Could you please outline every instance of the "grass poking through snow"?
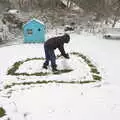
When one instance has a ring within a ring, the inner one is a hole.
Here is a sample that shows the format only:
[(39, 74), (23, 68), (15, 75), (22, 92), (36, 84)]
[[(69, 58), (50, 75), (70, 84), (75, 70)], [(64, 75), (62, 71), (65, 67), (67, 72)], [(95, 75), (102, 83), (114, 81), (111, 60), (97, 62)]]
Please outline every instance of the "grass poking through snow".
[(0, 118), (6, 115), (5, 113), (6, 113), (4, 109), (2, 108), (4, 107), (0, 107)]
[[(64, 81), (57, 81), (53, 80), (52, 82), (52, 80), (50, 81), (44, 80), (40, 81), (42, 80), (35, 82), (29, 82), (17, 83), (13, 83), (13, 84), (9, 86), (9, 85), (7, 86), (6, 84), (5, 88), (8, 88), (15, 85), (19, 85), (24, 84), (22, 85), (36, 84), (40, 84), (55, 83), (64, 83), (79, 84), (90, 83), (92, 82), (101, 81), (102, 77), (101, 77), (100, 73), (97, 68), (91, 61), (90, 59), (89, 59), (84, 55), (80, 53), (76, 52), (73, 52), (69, 54), (75, 55), (83, 59), (85, 63), (89, 66), (90, 70), (90, 72), (92, 75), (93, 80), (89, 80), (81, 81), (82, 80), (76, 81), (71, 81), (67, 82), (63, 80)], [(48, 72), (44, 72), (46, 73), (42, 72), (34, 73), (30, 74), (25, 72), (23, 73), (18, 73), (16, 72), (23, 63), (26, 62), (33, 60), (44, 60), (44, 58), (27, 58), (27, 59), (23, 61), (19, 61), (13, 64), (13, 66), (9, 69), (7, 74), (9, 75), (13, 75), (17, 76), (21, 75), (26, 76), (45, 76), (51, 74)], [(65, 69), (61, 70), (57, 71), (59, 72), (53, 73), (53, 75), (56, 74), (54, 75), (58, 74), (67, 73), (73, 71), (72, 69)], [(61, 56), (57, 56), (58, 59)]]

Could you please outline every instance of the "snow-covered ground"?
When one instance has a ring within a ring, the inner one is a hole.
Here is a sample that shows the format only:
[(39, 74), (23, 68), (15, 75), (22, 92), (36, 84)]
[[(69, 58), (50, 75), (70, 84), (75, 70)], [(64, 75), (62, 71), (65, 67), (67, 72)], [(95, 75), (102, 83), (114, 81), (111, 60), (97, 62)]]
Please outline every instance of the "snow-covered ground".
[[(102, 81), (94, 84), (80, 84), (60, 83), (36, 84), (16, 85), (10, 88), (2, 90), (0, 93), (0, 106), (6, 110), (6, 116), (0, 118), (2, 120), (7, 120), (8, 117), (11, 120), (57, 120), (89, 120), (120, 120), (120, 78), (119, 74), (120, 68), (119, 69), (120, 63), (120, 40), (106, 40), (101, 38), (101, 36), (96, 36), (90, 35), (85, 33), (80, 35), (76, 34), (71, 34), (71, 39), (70, 43), (65, 45), (65, 48), (68, 53), (75, 52), (81, 53), (89, 58), (92, 62), (97, 68), (100, 72), (102, 77)], [(1, 59), (0, 62), (0, 75), (1, 89), (3, 85), (12, 83), (15, 80), (19, 80), (15, 82), (20, 82), (21, 80), (26, 81), (30, 79), (36, 80), (44, 78), (42, 76), (41, 78), (36, 76), (18, 76), (6, 75), (8, 69), (17, 61), (24, 60), (27, 58), (35, 58), (44, 57), (43, 44), (22, 44), (18, 45), (14, 45), (0, 48)], [(76, 57), (70, 54), (71, 58), (70, 60), (65, 60), (64, 62), (74, 69), (74, 71), (70, 72), (66, 74), (60, 74), (60, 76), (63, 81), (69, 79), (71, 74), (74, 80), (75, 79), (83, 75), (76, 72), (78, 70), (84, 70), (84, 73), (89, 73), (89, 68), (87, 68), (86, 64), (81, 62), (79, 63)], [(40, 70), (43, 61), (39, 62), (36, 65), (32, 60), (29, 64), (25, 63), (18, 71), (20, 72), (24, 71), (31, 72), (28, 70)], [(49, 76), (54, 79), (56, 75)], [(44, 76), (46, 80), (50, 77)], [(60, 52), (56, 50), (56, 54)], [(81, 67), (79, 69), (75, 66)], [(58, 63), (62, 62), (58, 60)], [(74, 74), (75, 69), (77, 70)], [(23, 67), (26, 66), (26, 69)]]

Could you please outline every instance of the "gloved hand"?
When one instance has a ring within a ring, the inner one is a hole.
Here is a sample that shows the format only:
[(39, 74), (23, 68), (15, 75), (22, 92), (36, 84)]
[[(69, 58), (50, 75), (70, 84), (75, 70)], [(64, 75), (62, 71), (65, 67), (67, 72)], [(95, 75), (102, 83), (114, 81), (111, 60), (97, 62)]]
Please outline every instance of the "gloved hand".
[(67, 55), (66, 53), (64, 57), (67, 59), (69, 59), (70, 58), (68, 52)]

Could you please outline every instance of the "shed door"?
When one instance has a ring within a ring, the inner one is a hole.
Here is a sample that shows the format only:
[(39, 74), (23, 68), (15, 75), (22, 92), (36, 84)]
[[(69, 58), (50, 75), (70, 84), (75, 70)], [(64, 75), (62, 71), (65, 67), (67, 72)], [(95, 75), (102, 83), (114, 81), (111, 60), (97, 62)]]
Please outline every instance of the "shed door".
[(45, 35), (44, 31), (44, 27), (42, 26), (36, 26), (35, 29), (36, 27), (35, 33), (35, 37), (37, 41), (44, 41), (44, 35)]

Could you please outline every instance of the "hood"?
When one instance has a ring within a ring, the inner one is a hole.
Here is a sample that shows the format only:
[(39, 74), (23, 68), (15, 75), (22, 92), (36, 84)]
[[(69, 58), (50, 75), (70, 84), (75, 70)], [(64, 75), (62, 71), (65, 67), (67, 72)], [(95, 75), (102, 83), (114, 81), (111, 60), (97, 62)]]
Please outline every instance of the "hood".
[(64, 34), (63, 37), (64, 43), (68, 43), (70, 41), (70, 37), (69, 34)]

